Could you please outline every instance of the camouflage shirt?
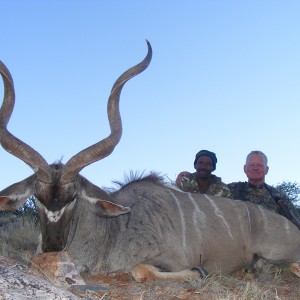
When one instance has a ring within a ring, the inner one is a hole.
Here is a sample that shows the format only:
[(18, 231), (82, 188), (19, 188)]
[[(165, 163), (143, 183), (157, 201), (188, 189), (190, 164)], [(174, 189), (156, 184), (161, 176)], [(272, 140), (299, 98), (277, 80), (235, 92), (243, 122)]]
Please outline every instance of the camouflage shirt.
[[(275, 188), (269, 185), (265, 184), (258, 186), (253, 185), (247, 182), (234, 182), (227, 185), (230, 190), (231, 194), (231, 198), (238, 200), (250, 201), (256, 204), (261, 205), (266, 208), (274, 211), (284, 216), (293, 222), (289, 214), (290, 211), (295, 215), (298, 220), (300, 220), (299, 215), (297, 211), (292, 203), (288, 198), (286, 194)], [(279, 205), (279, 201), (283, 203), (284, 209), (282, 205)]]
[[(212, 195), (214, 195), (224, 197), (230, 197), (230, 191), (226, 184), (221, 181), (221, 178), (214, 175), (210, 175), (209, 180), (209, 184), (208, 188), (205, 192), (205, 194)], [(181, 180), (179, 184), (176, 184), (177, 187), (186, 192), (199, 193), (200, 193), (199, 187), (197, 181), (197, 173), (192, 173), (188, 175), (190, 176), (182, 176)]]

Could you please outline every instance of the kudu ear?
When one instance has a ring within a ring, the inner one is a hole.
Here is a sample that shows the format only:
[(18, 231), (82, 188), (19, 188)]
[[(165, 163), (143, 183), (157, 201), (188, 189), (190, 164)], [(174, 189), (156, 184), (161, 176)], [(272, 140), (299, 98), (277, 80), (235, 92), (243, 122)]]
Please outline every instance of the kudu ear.
[(12, 194), (8, 196), (0, 196), (0, 210), (7, 211), (14, 211), (21, 207), (26, 201), (29, 198), (30, 194), (26, 193), (25, 193), (21, 195), (19, 194)]
[(21, 207), (26, 201), (30, 196), (34, 194), (33, 186), (32, 182), (34, 178), (34, 175), (33, 175), (20, 182), (14, 184), (8, 187), (1, 191), (0, 192), (0, 210), (5, 211), (14, 211)]
[(88, 204), (91, 210), (97, 215), (101, 217), (116, 217), (123, 214), (129, 213), (132, 210), (128, 207), (127, 207), (120, 205), (104, 200), (99, 200), (94, 203), (89, 202)]
[(80, 197), (86, 201), (86, 203), (92, 212), (101, 217), (116, 217), (120, 215), (129, 213), (131, 210), (130, 208), (117, 204), (115, 204), (113, 198), (109, 195), (103, 190), (97, 186), (93, 184), (83, 177), (78, 175), (77, 180), (77, 185), (81, 187), (77, 189), (78, 194), (79, 192)]
[(28, 198), (27, 196), (17, 195), (19, 196), (15, 197), (11, 195), (12, 196), (0, 196), (0, 211), (15, 211), (19, 208), (25, 203)]

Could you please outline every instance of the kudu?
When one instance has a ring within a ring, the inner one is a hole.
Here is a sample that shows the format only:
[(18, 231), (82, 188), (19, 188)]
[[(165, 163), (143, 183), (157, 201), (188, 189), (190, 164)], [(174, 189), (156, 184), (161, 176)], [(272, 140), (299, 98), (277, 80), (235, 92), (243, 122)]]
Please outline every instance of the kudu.
[(152, 52), (151, 45), (147, 41), (148, 53), (144, 60), (121, 75), (114, 84), (108, 102), (108, 115), (111, 131), (109, 136), (73, 156), (65, 165), (61, 163), (49, 165), (39, 153), (7, 131), (7, 125), (13, 110), (15, 98), (13, 80), (7, 68), (1, 62), (0, 69), (4, 84), (4, 98), (0, 113), (0, 139), (2, 147), (8, 152), (22, 160), (32, 168), (34, 174), (26, 179), (10, 186), (0, 192), (0, 209), (8, 211), (17, 210), (29, 196), (35, 195), (42, 233), (42, 251), (47, 252), (64, 250), (69, 252), (79, 271), (94, 272), (104, 272), (131, 271), (136, 280), (198, 278), (207, 271), (228, 273), (245, 266), (250, 266), (259, 258), (263, 258), (273, 263), (291, 263), (291, 271), (300, 276), (300, 232), (296, 226), (283, 217), (251, 203), (199, 194), (185, 193), (163, 183), (157, 175), (153, 174), (124, 185), (119, 191), (107, 193), (78, 174), (84, 167), (109, 155), (121, 138), (122, 127), (119, 109), (119, 100), (122, 88), (127, 81), (147, 68), (151, 60)]

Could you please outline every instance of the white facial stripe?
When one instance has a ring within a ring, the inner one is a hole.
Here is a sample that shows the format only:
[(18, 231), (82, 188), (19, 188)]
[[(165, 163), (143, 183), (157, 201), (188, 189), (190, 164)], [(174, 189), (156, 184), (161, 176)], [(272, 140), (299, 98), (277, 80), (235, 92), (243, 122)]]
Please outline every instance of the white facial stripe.
[(73, 201), (66, 206), (61, 209), (62, 210), (56, 211), (49, 211), (38, 199), (36, 202), (39, 208), (43, 210), (44, 210), (45, 213), (49, 222), (53, 222), (54, 223), (59, 221), (65, 210), (65, 209), (69, 211), (70, 210), (73, 208), (76, 202), (77, 201)]
[(81, 193), (81, 197), (82, 197), (86, 200), (93, 204), (95, 204), (101, 199), (97, 198), (93, 198), (87, 195), (84, 189), (83, 191), (82, 189)]

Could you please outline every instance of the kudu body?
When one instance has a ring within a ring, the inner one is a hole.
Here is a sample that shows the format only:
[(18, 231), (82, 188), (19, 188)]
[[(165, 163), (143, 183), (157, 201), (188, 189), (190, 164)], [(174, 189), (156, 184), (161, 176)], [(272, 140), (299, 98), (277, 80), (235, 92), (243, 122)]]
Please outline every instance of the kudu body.
[[(10, 211), (19, 208), (30, 195), (35, 195), (40, 220), (42, 235), (42, 248), (44, 252), (67, 250), (70, 253), (79, 271), (104, 272), (131, 271), (137, 281), (168, 278), (181, 279), (188, 277), (199, 278), (201, 271), (229, 273), (239, 268), (251, 265), (260, 257), (277, 264), (300, 262), (300, 232), (297, 227), (283, 217), (251, 203), (198, 194), (185, 193), (166, 185), (154, 174), (134, 181), (124, 186), (117, 192), (107, 193), (79, 174), (84, 167), (109, 155), (120, 140), (122, 131), (121, 117), (119, 111), (119, 100), (122, 88), (129, 79), (145, 70), (151, 61), (152, 49), (148, 42), (148, 53), (144, 60), (121, 75), (113, 86), (108, 102), (108, 115), (111, 131), (108, 137), (73, 156), (65, 165), (61, 163), (49, 165), (39, 153), (7, 131), (7, 125), (13, 110), (15, 97), (12, 76), (1, 61), (0, 70), (4, 84), (4, 98), (0, 113), (0, 141), (3, 148), (29, 165), (35, 173), (26, 179), (10, 186), (0, 192), (0, 209)], [(300, 277), (299, 265), (292, 264), (291, 271)]]

